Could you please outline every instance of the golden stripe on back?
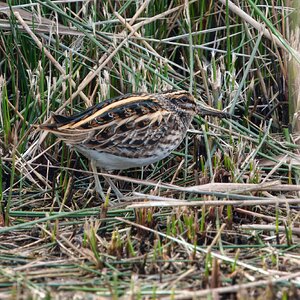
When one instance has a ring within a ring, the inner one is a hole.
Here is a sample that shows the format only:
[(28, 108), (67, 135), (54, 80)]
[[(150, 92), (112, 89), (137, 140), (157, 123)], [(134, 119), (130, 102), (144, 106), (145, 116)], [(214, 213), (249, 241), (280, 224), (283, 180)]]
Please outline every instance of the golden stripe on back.
[(112, 103), (95, 112), (95, 113), (84, 119), (71, 125), (67, 124), (58, 128), (59, 130), (68, 129), (75, 129), (83, 125), (84, 124), (89, 122), (105, 113), (112, 109), (114, 109), (118, 107), (121, 107), (127, 104), (141, 101), (150, 99), (149, 95), (140, 95), (136, 96), (128, 97)]

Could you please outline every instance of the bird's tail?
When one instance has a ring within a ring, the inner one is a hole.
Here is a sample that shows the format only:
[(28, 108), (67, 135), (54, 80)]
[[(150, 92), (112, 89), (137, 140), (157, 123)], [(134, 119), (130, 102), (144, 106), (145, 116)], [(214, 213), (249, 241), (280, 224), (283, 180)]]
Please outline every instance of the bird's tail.
[(82, 142), (88, 137), (89, 137), (90, 132), (88, 132), (88, 130), (80, 128), (78, 129), (73, 129), (68, 127), (72, 124), (73, 118), (71, 117), (65, 117), (60, 115), (56, 115), (52, 114), (51, 118), (51, 122), (47, 122), (43, 124), (39, 125), (39, 129), (45, 131), (52, 133), (58, 137), (63, 140), (68, 141), (69, 144), (73, 144)]

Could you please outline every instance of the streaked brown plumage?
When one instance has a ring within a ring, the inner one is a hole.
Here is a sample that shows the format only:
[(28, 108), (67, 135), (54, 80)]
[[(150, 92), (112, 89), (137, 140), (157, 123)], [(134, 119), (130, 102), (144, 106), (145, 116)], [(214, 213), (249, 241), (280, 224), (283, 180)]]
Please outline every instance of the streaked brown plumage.
[(41, 125), (40, 128), (53, 133), (87, 157), (95, 161), (96, 165), (106, 170), (123, 169), (144, 166), (160, 160), (169, 155), (171, 151), (177, 148), (185, 136), (193, 118), (197, 113), (215, 115), (222, 115), (222, 112), (212, 109), (204, 109), (198, 107), (194, 98), (190, 93), (181, 90), (150, 94), (143, 93), (137, 94), (129, 94), (104, 101), (76, 115), (68, 117), (57, 115), (53, 116), (54, 123)]

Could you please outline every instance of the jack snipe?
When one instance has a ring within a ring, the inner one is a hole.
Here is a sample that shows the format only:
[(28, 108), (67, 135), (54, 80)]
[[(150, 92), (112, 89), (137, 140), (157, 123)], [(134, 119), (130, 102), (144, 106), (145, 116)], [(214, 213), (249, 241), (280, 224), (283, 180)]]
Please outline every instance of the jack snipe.
[(53, 124), (41, 124), (40, 128), (53, 133), (91, 160), (100, 168), (108, 170), (119, 170), (148, 165), (160, 160), (169, 155), (171, 151), (178, 147), (184, 138), (195, 114), (222, 116), (227, 114), (214, 109), (199, 107), (191, 94), (182, 90), (150, 94), (143, 93), (137, 94), (129, 94), (104, 101), (78, 114), (67, 117), (59, 115), (53, 115)]

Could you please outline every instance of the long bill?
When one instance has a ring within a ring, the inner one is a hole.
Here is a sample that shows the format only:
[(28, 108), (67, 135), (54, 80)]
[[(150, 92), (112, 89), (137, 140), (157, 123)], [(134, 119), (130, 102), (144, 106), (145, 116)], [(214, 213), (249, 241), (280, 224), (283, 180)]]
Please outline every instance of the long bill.
[(221, 118), (230, 118), (234, 119), (237, 117), (229, 113), (216, 109), (204, 104), (197, 101), (197, 106), (196, 111), (198, 115), (203, 116), (213, 116)]

